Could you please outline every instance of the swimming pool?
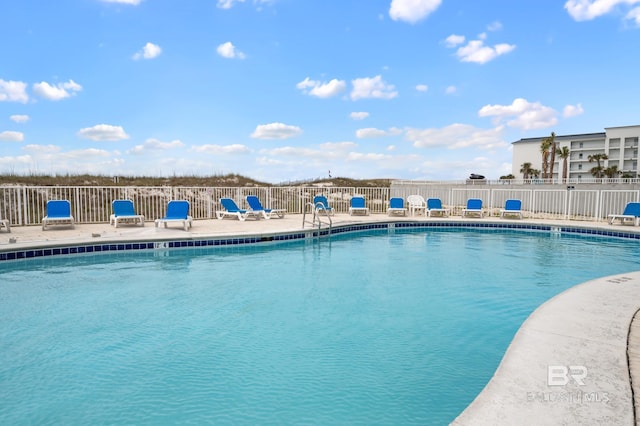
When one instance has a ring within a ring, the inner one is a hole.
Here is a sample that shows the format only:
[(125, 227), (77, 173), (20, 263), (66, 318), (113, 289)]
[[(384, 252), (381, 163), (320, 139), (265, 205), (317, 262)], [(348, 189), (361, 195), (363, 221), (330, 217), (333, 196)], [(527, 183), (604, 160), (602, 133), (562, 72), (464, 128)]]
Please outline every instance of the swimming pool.
[(317, 242), (299, 241), (270, 245), (193, 249), (159, 250), (38, 259), (0, 264), (0, 423), (290, 423), (445, 424), (454, 419), (486, 385), (518, 327), (537, 306), (565, 289), (592, 278), (640, 269), (637, 254), (638, 241), (552, 234), (545, 232), (486, 231), (474, 229), (433, 229), (359, 232), (339, 235)]

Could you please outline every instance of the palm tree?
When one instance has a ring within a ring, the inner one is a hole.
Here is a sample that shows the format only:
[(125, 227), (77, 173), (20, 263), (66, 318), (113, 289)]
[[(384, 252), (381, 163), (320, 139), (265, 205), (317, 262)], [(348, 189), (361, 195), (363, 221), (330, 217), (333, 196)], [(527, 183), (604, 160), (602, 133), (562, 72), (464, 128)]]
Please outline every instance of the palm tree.
[(553, 179), (554, 170), (557, 147), (555, 140), (555, 133), (553, 132), (552, 131), (550, 137), (545, 139), (551, 150), (550, 154), (549, 169), (549, 173), (547, 177)]
[(541, 141), (540, 151), (541, 149), (542, 159), (542, 178), (545, 179), (547, 178), (548, 165), (549, 157), (549, 149), (551, 148), (551, 144), (549, 138), (546, 138)]
[(600, 178), (603, 171), (603, 167), (601, 166), (595, 166), (590, 169), (590, 173), (596, 178)]
[(590, 173), (591, 172), (593, 176), (597, 178), (601, 178), (602, 176), (603, 167), (601, 165), (601, 160), (607, 160), (608, 158), (607, 154), (603, 153), (601, 153), (597, 154), (589, 155), (588, 158), (589, 162), (597, 161), (597, 166), (591, 169)]
[(530, 162), (526, 162), (521, 165), (520, 173), (524, 174), (523, 175), (523, 179), (525, 179), (525, 180), (530, 178), (532, 168), (532, 164)]
[(609, 178), (615, 178), (619, 176), (622, 172), (617, 169), (619, 168), (615, 165), (611, 165), (611, 166), (607, 168), (603, 171), (606, 177), (607, 176)]
[(567, 177), (568, 159), (570, 152), (569, 148), (566, 145), (559, 150), (559, 157), (563, 159), (563, 170), (562, 175), (563, 183), (566, 182)]

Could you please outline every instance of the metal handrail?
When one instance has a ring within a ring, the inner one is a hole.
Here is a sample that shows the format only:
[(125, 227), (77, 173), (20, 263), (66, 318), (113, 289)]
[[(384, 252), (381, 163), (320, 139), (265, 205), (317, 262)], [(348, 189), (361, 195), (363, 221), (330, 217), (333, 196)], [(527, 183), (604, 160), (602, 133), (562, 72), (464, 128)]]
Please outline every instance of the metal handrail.
[(308, 207), (310, 206), (312, 210), (314, 210), (314, 206), (313, 203), (309, 202), (310, 203), (306, 203), (304, 208), (303, 209), (303, 213), (302, 228), (304, 228), (307, 223), (309, 223), (313, 225), (311, 226), (315, 226), (315, 211), (314, 214), (314, 220), (311, 222), (307, 222), (306, 218), (307, 208)]
[[(303, 220), (302, 227), (304, 228), (306, 223), (308, 223), (315, 227), (317, 222), (318, 231), (320, 232), (322, 228), (323, 222), (318, 214), (319, 210), (325, 210), (323, 203), (318, 203), (314, 204), (310, 202), (306, 204), (303, 210)], [(312, 209), (313, 213), (313, 217), (311, 222), (307, 221), (306, 216), (308, 206)], [(330, 216), (327, 212), (329, 235), (331, 234), (332, 224), (332, 220)], [(320, 236), (320, 233), (317, 234)]]
[(317, 218), (319, 231), (321, 228), (322, 222), (320, 219), (319, 211), (324, 211), (326, 212), (326, 216), (329, 221), (328, 226), (329, 224), (329, 234), (331, 233), (332, 225), (332, 220), (329, 212), (325, 207), (323, 203), (319, 202), (315, 204), (314, 209), (314, 223)]

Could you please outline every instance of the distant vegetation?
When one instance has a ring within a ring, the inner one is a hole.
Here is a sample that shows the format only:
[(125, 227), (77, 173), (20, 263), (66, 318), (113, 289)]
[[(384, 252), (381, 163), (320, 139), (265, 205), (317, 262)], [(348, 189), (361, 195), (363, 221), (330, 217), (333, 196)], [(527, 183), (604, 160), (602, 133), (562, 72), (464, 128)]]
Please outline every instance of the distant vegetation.
[(92, 175), (26, 175), (6, 174), (0, 176), (0, 185), (58, 186), (171, 186), (194, 187), (253, 187), (288, 186), (318, 186), (355, 187), (389, 187), (392, 179), (365, 179), (361, 180), (338, 177), (323, 179), (313, 179), (275, 184), (262, 182), (236, 174), (205, 176), (142, 177), (130, 176), (119, 176), (115, 178), (110, 176)]

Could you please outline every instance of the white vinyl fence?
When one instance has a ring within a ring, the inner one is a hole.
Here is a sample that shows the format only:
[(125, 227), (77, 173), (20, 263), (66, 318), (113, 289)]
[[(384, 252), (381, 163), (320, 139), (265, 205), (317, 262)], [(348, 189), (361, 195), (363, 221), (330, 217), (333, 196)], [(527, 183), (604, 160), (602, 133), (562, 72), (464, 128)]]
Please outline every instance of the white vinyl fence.
[(221, 208), (219, 200), (226, 197), (234, 199), (240, 208), (247, 208), (245, 196), (256, 194), (266, 208), (285, 208), (289, 214), (302, 213), (316, 195), (324, 194), (336, 213), (347, 213), (351, 197), (357, 195), (364, 196), (372, 214), (385, 214), (390, 197), (406, 197), (413, 194), (421, 195), (425, 198), (440, 198), (453, 215), (459, 215), (469, 198), (479, 198), (490, 215), (498, 215), (507, 199), (521, 199), (524, 217), (542, 219), (564, 219), (594, 221), (605, 220), (610, 213), (621, 213), (628, 202), (640, 201), (640, 189), (608, 189), (604, 184), (597, 188), (581, 189), (558, 187), (543, 188), (532, 184), (529, 188), (511, 188), (507, 185), (482, 187), (471, 185), (436, 185), (418, 184), (414, 182), (410, 185), (404, 183), (390, 188), (368, 187), (150, 187), (34, 186), (0, 186), (0, 218), (9, 219), (13, 225), (39, 225), (46, 214), (46, 201), (56, 199), (65, 199), (71, 201), (72, 213), (78, 223), (108, 223), (111, 212), (111, 201), (118, 199), (129, 199), (133, 201), (138, 214), (143, 214), (150, 221), (164, 216), (168, 201), (180, 199), (190, 201), (193, 219), (212, 219)]

